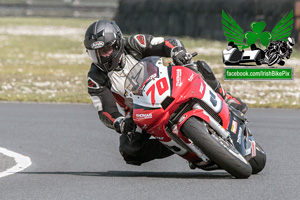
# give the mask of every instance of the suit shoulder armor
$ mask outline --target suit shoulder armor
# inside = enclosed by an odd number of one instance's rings
[[[109,77],[108,77],[106,73],[100,70],[96,65],[92,64],[92,65],[89,72],[88,73],[88,87],[92,89],[98,89],[102,86],[106,86],[109,87],[110,83]]]

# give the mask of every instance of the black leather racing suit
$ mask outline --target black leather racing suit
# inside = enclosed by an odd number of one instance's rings
[[[125,38],[124,53],[120,64],[123,68],[119,71],[114,71],[107,73],[103,72],[93,63],[88,74],[88,91],[95,107],[97,108],[100,120],[109,128],[113,128],[113,123],[115,119],[126,114],[129,110],[124,101],[124,81],[131,68],[140,60],[148,56],[153,56],[170,57],[171,51],[175,46],[183,46],[183,44],[178,40],[174,38],[165,39],[161,37],[154,37],[150,35],[145,35],[139,34]],[[120,151],[126,162],[130,164],[139,164],[158,158],[163,158],[171,155],[174,153],[155,139],[149,139],[150,135],[146,133],[139,134],[137,133],[130,139],[124,134],[121,135],[120,140]],[[121,114],[122,110],[124,113]]]

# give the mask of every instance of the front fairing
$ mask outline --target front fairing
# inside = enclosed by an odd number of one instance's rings
[[[241,112],[237,110],[232,107],[230,107],[230,121],[229,125],[228,130],[230,133],[230,135],[236,149],[244,156],[246,156],[254,152],[255,152],[255,148],[253,148],[253,143],[255,144],[253,136],[248,134],[249,130],[246,125],[247,119]]]

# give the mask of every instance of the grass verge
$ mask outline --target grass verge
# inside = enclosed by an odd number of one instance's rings
[[[86,28],[95,20],[91,19],[70,19],[48,18],[0,18],[0,80],[1,84],[0,89],[0,100],[5,101],[59,102],[90,103],[91,101],[87,92],[86,79],[86,75],[90,66],[90,61],[86,53],[82,42]],[[198,51],[197,59],[206,61],[211,67],[225,89],[234,95],[242,99],[251,107],[292,108],[300,108],[300,52],[295,50],[290,60],[287,61],[286,66],[294,68],[294,81],[223,81],[223,75],[222,50],[226,47],[226,43],[222,42],[184,37],[179,39],[183,42],[190,52]]]

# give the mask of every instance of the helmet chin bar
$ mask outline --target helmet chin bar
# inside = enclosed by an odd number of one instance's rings
[[[103,69],[104,72],[109,72],[109,64],[111,63],[108,62],[103,64],[102,63]]]

